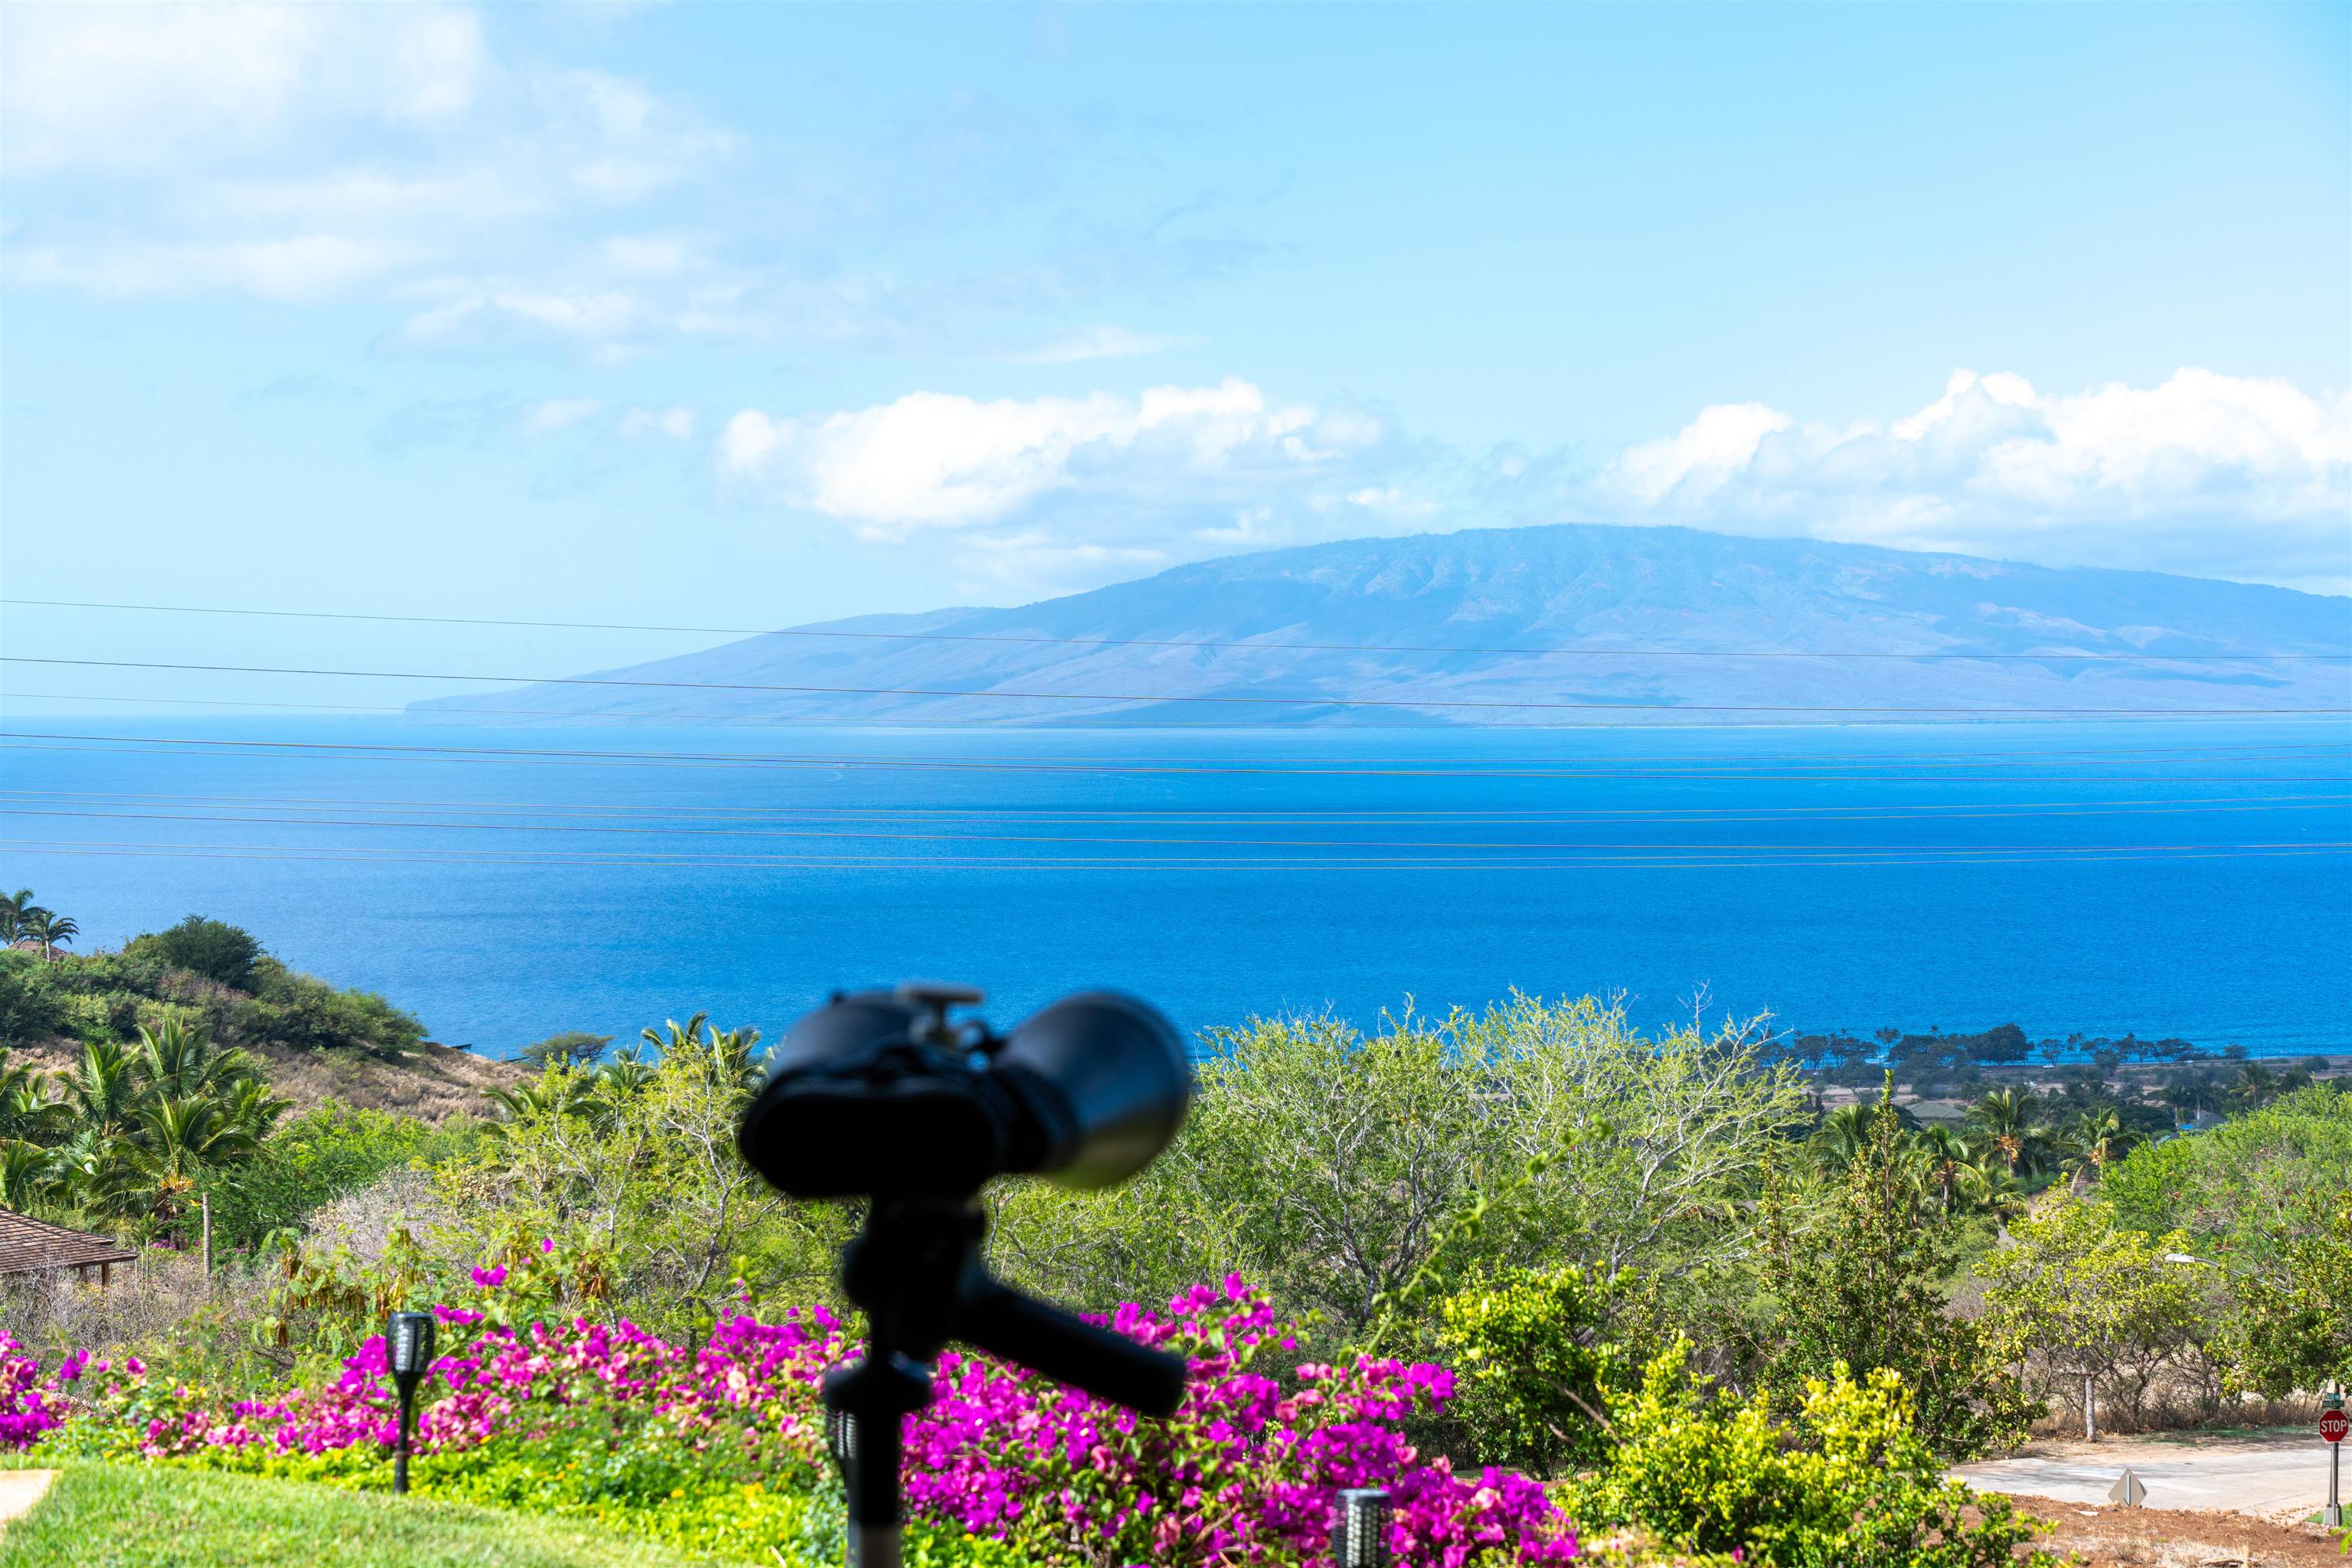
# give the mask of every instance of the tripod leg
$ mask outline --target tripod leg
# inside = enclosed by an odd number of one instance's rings
[[[901,1568],[899,1479],[903,1445],[899,1416],[894,1410],[877,1420],[859,1419],[850,1477],[848,1568]]]
[[[848,1549],[848,1568],[902,1568],[900,1529],[898,1525],[877,1526],[853,1524],[850,1531]]]

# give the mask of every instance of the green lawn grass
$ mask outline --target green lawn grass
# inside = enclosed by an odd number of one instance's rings
[[[683,1556],[657,1545],[585,1534],[515,1514],[457,1504],[349,1492],[326,1487],[155,1466],[76,1464],[65,1468],[33,1512],[0,1531],[0,1568],[307,1568],[328,1563],[341,1568],[685,1568],[709,1560]]]

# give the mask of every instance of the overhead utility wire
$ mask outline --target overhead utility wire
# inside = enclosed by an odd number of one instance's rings
[[[2153,662],[2347,660],[2352,654],[2297,652],[2197,653],[2017,653],[1939,649],[1916,652],[1778,649],[1722,650],[1308,643],[1238,640],[1052,637],[1038,635],[856,631],[807,627],[747,627],[538,620],[119,603],[7,597],[0,604],[59,608],[398,624],[893,641],[975,642],[1090,647],[1132,647],[1285,651],[1397,652],[1554,657],[1918,659]]]
[[[470,707],[445,711],[466,718],[512,717],[614,721],[618,728],[640,725],[792,730],[839,727],[843,720],[820,714],[795,717],[689,710],[664,710],[656,712],[625,710],[523,710]],[[299,703],[137,696],[0,691],[0,703],[11,697],[65,702],[96,702],[364,714],[409,715],[410,706]],[[2090,713],[2110,718],[2216,718],[2272,710],[2159,710],[2108,711],[2090,710],[1968,710],[1954,712],[2045,712],[2058,715]],[[936,718],[893,714],[885,721],[888,727],[954,730],[983,725],[1022,725],[1029,720],[991,715]],[[1529,731],[1601,730],[1622,731],[1633,725],[1568,722],[1515,726]],[[1154,730],[1223,730],[1232,728],[1222,721],[1153,720]],[[1638,728],[1655,731],[1722,730],[1738,727],[1718,721],[1685,723],[1645,722]],[[1843,728],[1901,728],[1913,720],[1842,720]],[[2333,710],[2299,709],[2277,711],[2326,713]],[[2264,749],[2261,748],[2189,748],[2192,750]],[[1601,704],[1602,710],[1620,705]]]
[[[1710,856],[1699,853],[1493,858],[1378,857],[1014,857],[681,855],[624,852],[374,849],[359,847],[287,847],[257,845],[151,844],[135,841],[0,839],[0,847],[17,853],[97,854],[169,858],[309,859],[384,865],[646,866],[761,868],[820,868],[871,865],[935,868],[1556,868],[1573,866],[1654,868],[1876,868],[2063,863],[2113,864],[2126,861],[2334,857],[2352,848],[2352,842],[2275,847],[2240,846],[2132,847],[2117,852],[2084,852],[2064,845],[1966,855],[1929,855],[1896,846],[1874,852],[1807,852],[1801,847],[1778,847],[1756,855]]]
[[[699,804],[457,801],[416,799],[0,789],[0,815],[18,802],[116,806],[260,808],[300,811],[368,809],[434,816],[454,812],[602,818],[685,818],[690,822],[881,821],[961,819],[1104,823],[1141,820],[1199,826],[1263,826],[1270,823],[1306,822],[1322,826],[1377,826],[1429,821],[1536,824],[1642,821],[1707,823],[1727,821],[1843,822],[2026,818],[2111,815],[2205,815],[2219,812],[2322,810],[2352,802],[2352,795],[2282,795],[2248,802],[2237,796],[2203,796],[2157,800],[1991,802],[1726,807],[1467,808],[1460,807],[1328,808],[961,806],[719,805]]]
[[[1259,838],[956,832],[911,832],[776,826],[449,822],[363,818],[37,808],[11,810],[11,816],[50,819],[170,822],[490,833],[772,838],[804,840],[930,843],[1094,844],[1121,846],[1277,848],[1411,848],[1463,851],[1531,850],[1823,853],[1926,852],[1964,854],[2053,849],[2105,852],[2173,849],[2173,846],[2115,845],[1946,845],[1816,846],[1768,843],[1564,843],[1555,840],[1527,841]],[[2184,848],[2274,848],[2304,847],[2288,841],[2276,844],[2177,847]]]
[[[436,747],[331,742],[210,740],[180,737],[107,736],[0,731],[14,751],[325,762],[456,763],[541,767],[673,767],[688,769],[815,772],[868,768],[910,771],[1095,775],[1599,780],[1657,782],[1948,783],[1938,768],[1912,773],[1859,773],[1832,774],[1769,767],[1750,771],[1687,766],[1677,769],[1641,768],[1247,765],[1182,763],[1150,760],[1131,764],[880,756],[860,757],[763,753],[562,751],[546,749]],[[2033,774],[2032,783],[2181,783],[2180,773]],[[2332,774],[2238,775],[2200,781],[2237,784],[2333,782]],[[104,744],[58,744],[55,742],[99,742]]]
[[[1959,751],[1910,751],[1876,757],[1866,755],[1825,755],[1819,752],[1758,752],[1742,747],[1737,755],[1742,763],[1779,760],[1801,764],[1841,767],[1878,765],[1915,767],[1929,762],[1975,765],[2007,765],[2013,758],[2072,758],[2086,764],[2106,759],[2133,762],[2146,757],[2176,756],[2193,758],[2258,756],[2290,760],[2331,758],[2340,753],[2352,756],[2352,743],[2305,740],[2263,743],[2213,743],[2180,746],[1979,747]],[[1054,758],[977,756],[954,760],[1005,761],[1129,762],[1129,758],[1095,753],[1065,753]],[[1620,763],[1631,765],[1649,762],[1671,763],[1700,760],[1696,755],[1619,758]],[[1379,758],[1389,763],[1442,763],[1453,760],[1442,757]],[[340,711],[406,713],[405,708],[383,707],[326,710]],[[1318,761],[1312,757],[1260,757],[1243,759],[1255,763]],[[217,738],[187,738],[187,743],[244,744],[248,742]],[[606,716],[594,712],[549,713],[539,716],[585,718]],[[1696,728],[1738,731],[1738,726],[1707,725]],[[1655,725],[1642,728],[1660,731],[1693,727]],[[1186,760],[1197,763],[1236,759],[1202,757]],[[222,705],[314,707],[319,705],[257,704]],[[467,709],[469,715],[509,710]],[[949,721],[950,727],[970,728],[969,721]],[[900,754],[896,760],[921,762],[929,758],[907,758]],[[1044,736],[1056,732],[1044,730],[1032,731]],[[112,739],[118,737],[71,737],[79,739]],[[734,753],[761,757],[774,753]],[[888,728],[898,728],[901,721],[894,719]],[[1218,727],[1222,732],[1232,733],[1230,727]],[[841,728],[835,723],[817,728]],[[58,694],[19,694],[48,697]]]
[[[875,688],[739,682],[664,681],[602,677],[541,677],[462,673],[370,670],[325,668],[221,665],[168,661],[104,660],[0,655],[0,662],[76,668],[160,669],[211,673],[256,673],[315,677],[462,681],[494,684],[759,692],[794,695],[886,696],[974,700],[1202,704],[1250,707],[1422,709],[1528,711],[1639,711],[1794,713],[2069,715],[2089,717],[2328,716],[2352,713],[2352,708],[2060,708],[2035,706],[1911,706],[1522,701],[1423,698],[1312,697],[1063,692],[917,688]]]

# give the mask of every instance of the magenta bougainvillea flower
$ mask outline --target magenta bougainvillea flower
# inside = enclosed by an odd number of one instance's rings
[[[1454,1374],[1435,1365],[1367,1356],[1297,1364],[1297,1341],[1263,1297],[1232,1279],[1187,1291],[1158,1312],[1127,1305],[1105,1321],[1119,1333],[1184,1355],[1192,1371],[1182,1406],[1170,1420],[1150,1420],[985,1356],[952,1352],[940,1357],[932,1403],[907,1419],[905,1490],[910,1512],[929,1523],[1052,1550],[1052,1560],[1180,1565],[1183,1568],[1315,1562],[1327,1553],[1338,1490],[1359,1486],[1388,1489],[1394,1560],[1412,1568],[1566,1562],[1579,1555],[1575,1531],[1536,1480],[1491,1468],[1468,1473],[1415,1451],[1407,1426],[1453,1396]],[[813,1468],[824,1463],[823,1377],[859,1351],[841,1322],[819,1307],[763,1318],[746,1307],[719,1316],[698,1348],[675,1344],[626,1321],[507,1324],[464,1307],[436,1308],[446,1347],[420,1396],[415,1441],[426,1451],[455,1455],[502,1436],[529,1436],[582,1415],[646,1421],[675,1441],[699,1447],[748,1430],[775,1439],[774,1452]],[[220,1405],[186,1397],[157,1402],[130,1363],[100,1382],[148,1394],[139,1447],[157,1459],[223,1447],[312,1455],[395,1440],[395,1410],[381,1338],[364,1343],[331,1384]],[[55,1423],[56,1391],[84,1371],[72,1360],[45,1381],[29,1357],[0,1360],[0,1440],[25,1446]],[[504,1269],[475,1271],[485,1296],[504,1283]]]

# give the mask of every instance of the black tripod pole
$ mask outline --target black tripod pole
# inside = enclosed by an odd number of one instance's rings
[[[930,1390],[929,1370],[898,1353],[878,1327],[864,1360],[827,1380],[824,1394],[827,1405],[855,1417],[847,1468],[849,1568],[901,1568],[901,1502],[899,1482],[903,1459],[903,1417],[927,1404]]]
[[[1004,1287],[987,1274],[978,1250],[986,1222],[975,1205],[959,1202],[877,1202],[845,1254],[845,1292],[867,1313],[871,1331],[865,1359],[828,1377],[823,1393],[826,1406],[855,1417],[849,1468],[849,1568],[901,1568],[901,1471],[904,1419],[930,1403],[933,1359],[949,1342],[958,1340],[1095,1395],[1160,1417],[1173,1413],[1183,1395],[1185,1363]]]

